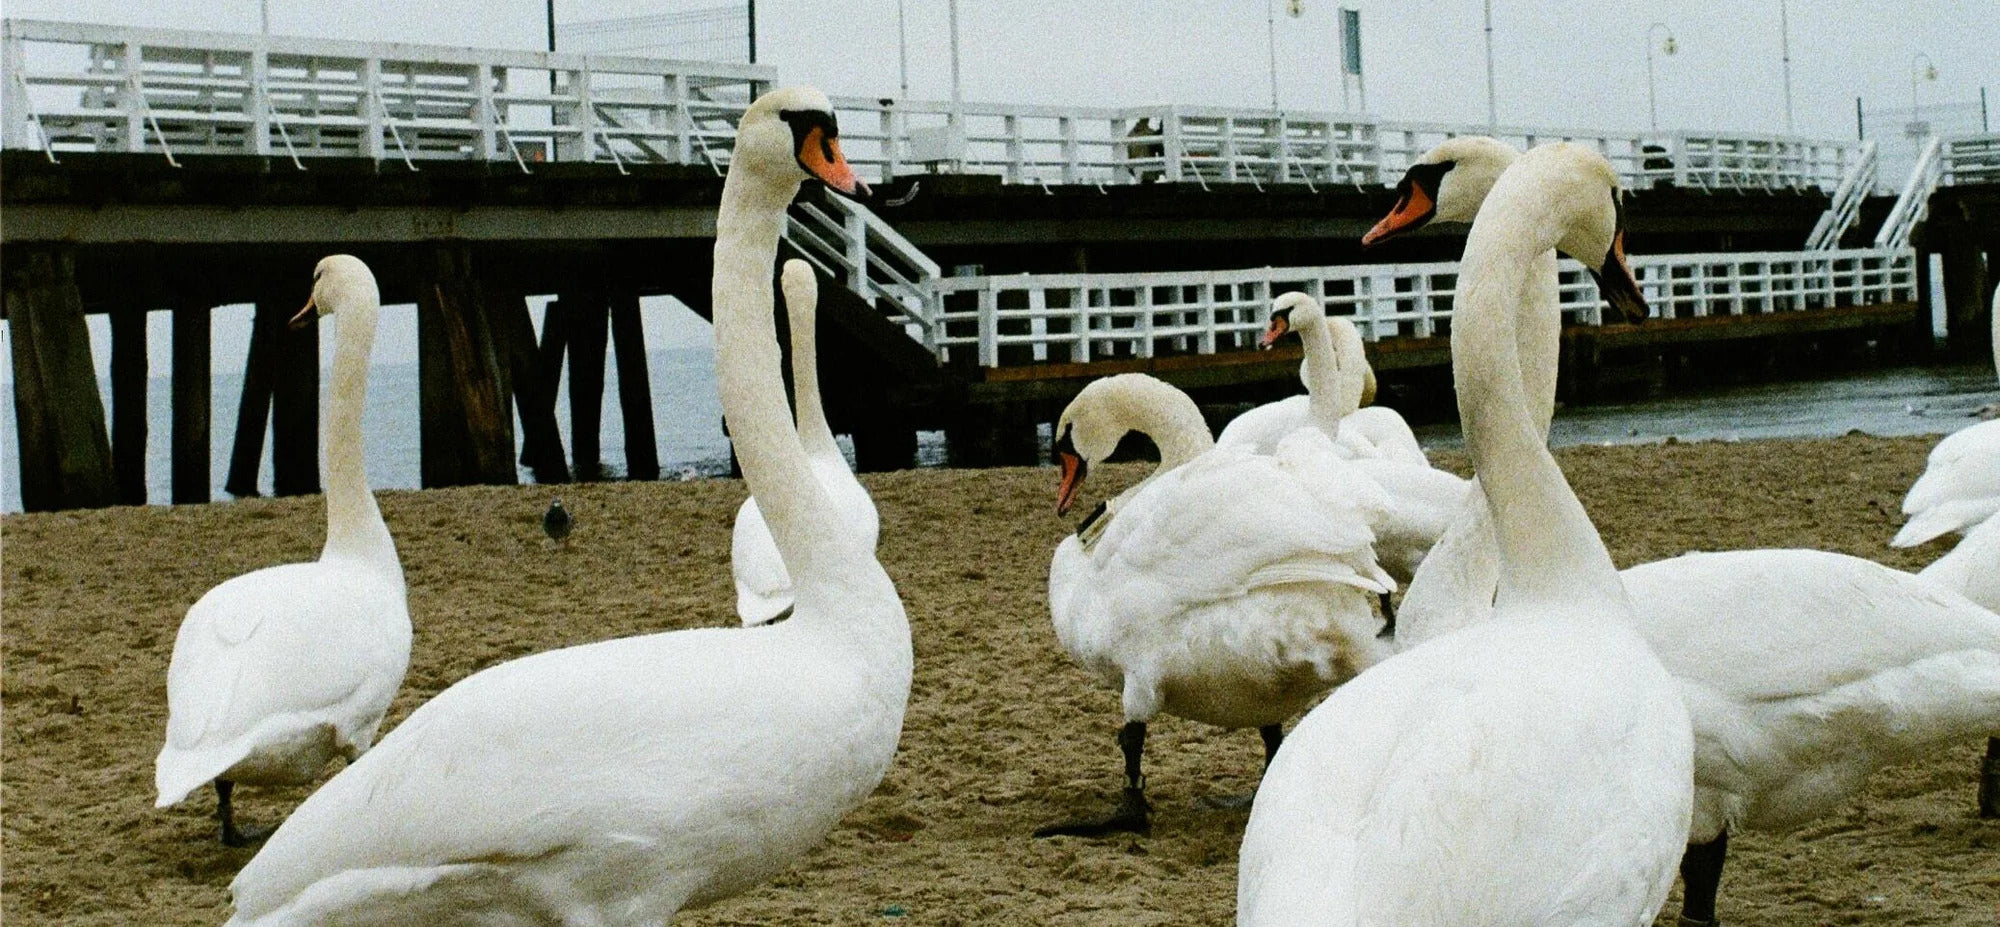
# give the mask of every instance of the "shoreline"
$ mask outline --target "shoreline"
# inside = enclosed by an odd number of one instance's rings
[[[862,476],[882,512],[881,558],[907,603],[916,651],[916,677],[897,759],[882,787],[801,863],[769,885],[676,920],[676,924],[877,924],[899,907],[910,924],[1219,924],[1233,916],[1236,851],[1247,812],[1200,810],[1199,798],[1248,792],[1262,762],[1256,736],[1167,718],[1155,726],[1147,755],[1156,813],[1152,838],[1032,840],[1034,827],[1108,806],[1118,787],[1117,694],[1095,688],[1056,646],[1045,604],[1048,555],[1074,523],[1051,516],[1055,471],[1047,468],[925,469]],[[215,843],[209,792],[169,810],[152,809],[151,763],[164,727],[164,669],[184,610],[212,584],[259,567],[316,556],[324,531],[319,498],[297,497],[178,507],[149,506],[5,516],[0,613],[5,633],[4,708],[7,877],[0,898],[12,924],[216,924],[228,915],[226,884],[251,854]],[[384,729],[444,687],[490,664],[560,646],[675,628],[734,625],[727,545],[741,481],[711,480],[381,491],[377,494],[404,561],[416,634],[410,670]],[[1889,549],[1901,499],[1935,439],[1844,437],[1561,448],[1555,453],[1621,567],[1699,549],[1816,546],[1915,570],[1950,546]],[[1978,744],[1967,743],[1930,762],[1883,771],[1852,805],[1792,835],[1744,834],[1733,840],[1721,914],[1738,927],[1849,921],[1891,925],[1988,924],[2000,824],[1972,818]],[[247,824],[275,824],[308,790],[243,790],[237,806]],[[1079,511],[1144,476],[1152,464],[1125,462],[1094,470]],[[568,551],[541,537],[539,515],[557,493],[578,519]],[[1439,464],[1464,473],[1463,454],[1438,452]]]

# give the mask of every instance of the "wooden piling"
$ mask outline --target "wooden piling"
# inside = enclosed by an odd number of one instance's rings
[[[4,299],[9,325],[15,381],[14,397],[20,455],[21,498],[26,511],[42,511],[114,505],[117,494],[103,404],[95,378],[88,333],[75,277],[74,254],[62,249],[38,249],[16,246],[7,256]]]
[[[576,293],[559,296],[567,329],[569,361],[571,424],[571,442],[575,478],[586,481],[602,479],[604,475],[601,456],[601,419],[605,382],[605,360],[608,331],[608,310],[602,294]]]
[[[503,334],[515,406],[522,430],[522,446],[519,463],[529,468],[536,483],[562,483],[570,480],[568,464],[554,412],[559,382],[563,340],[560,334],[560,317],[552,301],[544,319],[544,333],[539,347],[525,297],[512,294],[492,307],[499,313],[495,334]],[[548,359],[553,345],[553,362]]]
[[[211,500],[210,480],[212,375],[211,362],[211,309],[203,302],[185,302],[172,312],[172,500],[174,504],[200,504]]]
[[[147,390],[148,383],[147,312],[142,308],[111,312],[109,316],[111,339],[110,373],[112,406],[111,444],[118,503],[128,505],[144,505],[146,500]]]
[[[1975,243],[1956,243],[1941,250],[1947,329],[1947,348],[1951,356],[1962,361],[1984,360],[1992,357],[1987,282],[1989,272],[1985,255]]]
[[[272,440],[273,494],[279,497],[320,493],[319,449],[320,324],[318,320],[296,331],[287,324],[305,303],[306,296],[293,292],[259,298],[258,311],[261,317],[268,303],[274,327],[277,363],[272,375]]]
[[[507,377],[502,371],[480,286],[472,271],[470,250],[460,247],[437,247],[420,286],[418,302],[422,478],[425,487],[476,484],[510,484],[516,482],[512,420],[508,413]]]
[[[229,467],[223,490],[238,498],[259,496],[259,475],[264,454],[264,440],[269,420],[279,349],[278,339],[285,322],[275,305],[258,304],[255,309],[243,376],[243,385]]]
[[[854,447],[856,469],[861,472],[880,472],[905,469],[914,467],[917,448],[917,432],[908,422],[885,407],[876,414],[863,418],[855,424],[851,435]]]
[[[610,307],[610,327],[619,379],[619,398],[623,419],[627,478],[634,480],[658,480],[660,469],[652,408],[650,384],[638,293],[626,291],[614,295]]]

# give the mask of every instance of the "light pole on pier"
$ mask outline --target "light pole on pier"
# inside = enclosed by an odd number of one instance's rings
[[[907,101],[909,97],[906,14],[906,0],[898,0],[898,26],[901,100]]]
[[[1795,134],[1791,69],[1791,61],[1789,51],[1788,9],[1786,0],[1780,0],[1781,36],[1781,57],[1784,89],[1786,128],[1787,134]]]
[[[1677,50],[1677,43],[1670,27],[1660,22],[1654,22],[1649,26],[1646,39],[1646,53],[1650,128],[1654,131],[1658,131],[1655,79],[1654,54],[1655,43],[1654,36],[1657,31],[1665,30],[1666,37],[1660,48],[1665,55],[1674,55]]]
[[[1912,57],[1910,64],[1910,76],[1912,107],[1910,120],[1912,124],[1922,121],[1918,108],[1918,89],[1920,80],[1933,81],[1937,80],[1937,69],[1925,53],[1917,52]]]
[[[1484,0],[1484,21],[1485,55],[1489,129],[1497,129],[1497,109],[1495,83],[1492,7],[1491,0]]]

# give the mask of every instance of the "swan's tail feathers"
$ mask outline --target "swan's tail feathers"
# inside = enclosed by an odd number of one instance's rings
[[[224,762],[207,753],[184,751],[168,746],[163,748],[156,761],[155,780],[157,795],[155,808],[164,808],[179,804],[193,792],[212,781],[233,764],[234,760]]]

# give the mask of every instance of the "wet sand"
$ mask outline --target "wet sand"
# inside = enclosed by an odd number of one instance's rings
[[[1248,792],[1261,764],[1257,737],[1167,718],[1154,724],[1147,756],[1156,823],[1151,838],[1031,840],[1036,826],[1107,808],[1118,787],[1117,695],[1093,687],[1056,647],[1044,601],[1048,556],[1069,526],[1052,516],[1054,470],[914,471],[866,477],[882,514],[882,559],[903,594],[915,635],[916,675],[900,753],[884,785],[817,850],[774,884],[679,919],[686,924],[1227,924],[1233,919],[1235,856],[1247,811],[1204,810],[1197,799]],[[150,769],[164,730],[164,673],[181,615],[208,587],[253,568],[315,557],[324,527],[318,498],[6,517],[3,538],[4,730],[0,732],[0,798],[5,805],[0,905],[9,924],[218,924],[228,916],[227,883],[253,851],[224,849],[214,840],[211,791],[170,810],[154,811]],[[744,488],[734,481],[561,487],[579,525],[568,550],[557,550],[538,530],[551,487],[474,488],[379,495],[405,564],[416,631],[411,670],[388,723],[477,668],[553,647],[672,628],[734,624],[727,558],[731,517]],[[1901,498],[1933,440],[1859,438],[1567,449],[1559,457],[1621,566],[1703,549],[1787,546],[1827,548],[1914,570],[1943,552],[1944,542],[1911,552],[1888,549]],[[2000,922],[2000,823],[1974,819],[1974,774],[1983,744],[1968,741],[1924,763],[1886,771],[1850,806],[1795,834],[1737,837],[1723,885],[1722,918],[1733,927],[1836,924],[1993,926]],[[251,824],[275,824],[307,791],[241,790],[238,813]],[[1139,477],[1147,464],[1095,472],[1084,506]],[[1463,471],[1463,456],[1439,454],[1440,463]]]

